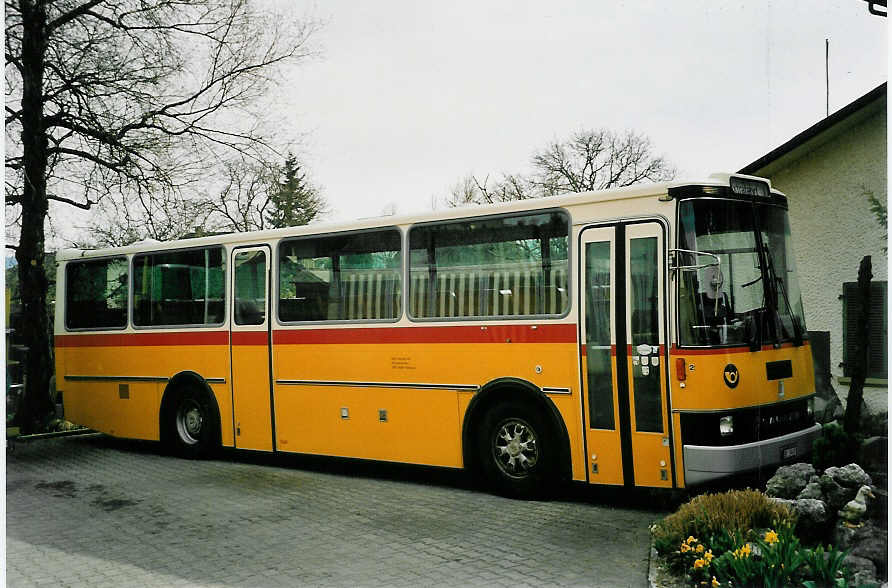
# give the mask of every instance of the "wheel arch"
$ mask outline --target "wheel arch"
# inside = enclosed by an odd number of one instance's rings
[[[492,380],[481,387],[471,400],[465,412],[462,429],[462,453],[465,468],[473,471],[479,468],[474,439],[474,431],[479,426],[486,412],[501,401],[509,399],[522,401],[542,411],[558,439],[559,458],[558,471],[561,480],[569,480],[571,476],[571,459],[569,434],[563,419],[553,401],[536,385],[526,380],[512,377],[505,377]]]
[[[216,442],[222,445],[222,426],[220,410],[214,393],[206,379],[196,372],[189,370],[183,370],[169,379],[162,396],[158,417],[159,421],[159,435],[160,441],[165,442],[169,440],[168,435],[173,434],[168,429],[167,425],[170,421],[167,417],[168,413],[175,405],[175,401],[184,390],[193,387],[203,391],[209,399],[215,418],[215,426]]]

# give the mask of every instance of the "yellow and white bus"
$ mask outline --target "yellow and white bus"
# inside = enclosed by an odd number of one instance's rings
[[[813,417],[814,377],[790,236],[786,198],[761,178],[716,174],[705,181],[642,186],[430,213],[164,242],[95,251],[69,250],[59,254],[55,327],[56,370],[67,419],[113,436],[162,441],[188,457],[207,455],[219,447],[344,457],[470,469],[504,494],[531,497],[561,478],[593,484],[679,488],[773,465],[805,455],[820,430]]]

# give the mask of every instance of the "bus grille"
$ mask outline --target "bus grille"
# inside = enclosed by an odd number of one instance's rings
[[[808,428],[814,424],[814,417],[808,413],[806,398],[759,407],[753,407],[706,413],[681,413],[682,442],[686,445],[713,446],[724,446],[737,445],[774,438]],[[719,420],[726,416],[733,416],[734,432],[726,436],[720,435]]]

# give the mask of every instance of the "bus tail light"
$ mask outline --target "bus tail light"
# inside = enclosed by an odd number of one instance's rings
[[[684,381],[686,378],[686,362],[684,358],[677,358],[675,362],[676,368],[676,377],[678,381]]]
[[[720,433],[722,437],[728,436],[733,434],[734,430],[733,420],[733,416],[724,416],[720,418],[719,425]]]

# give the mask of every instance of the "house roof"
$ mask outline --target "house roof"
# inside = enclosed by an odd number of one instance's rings
[[[796,160],[828,141],[843,131],[878,111],[885,104],[887,93],[887,83],[885,82],[851,103],[800,133],[785,143],[740,169],[739,173],[754,175],[769,176],[789,162]]]

